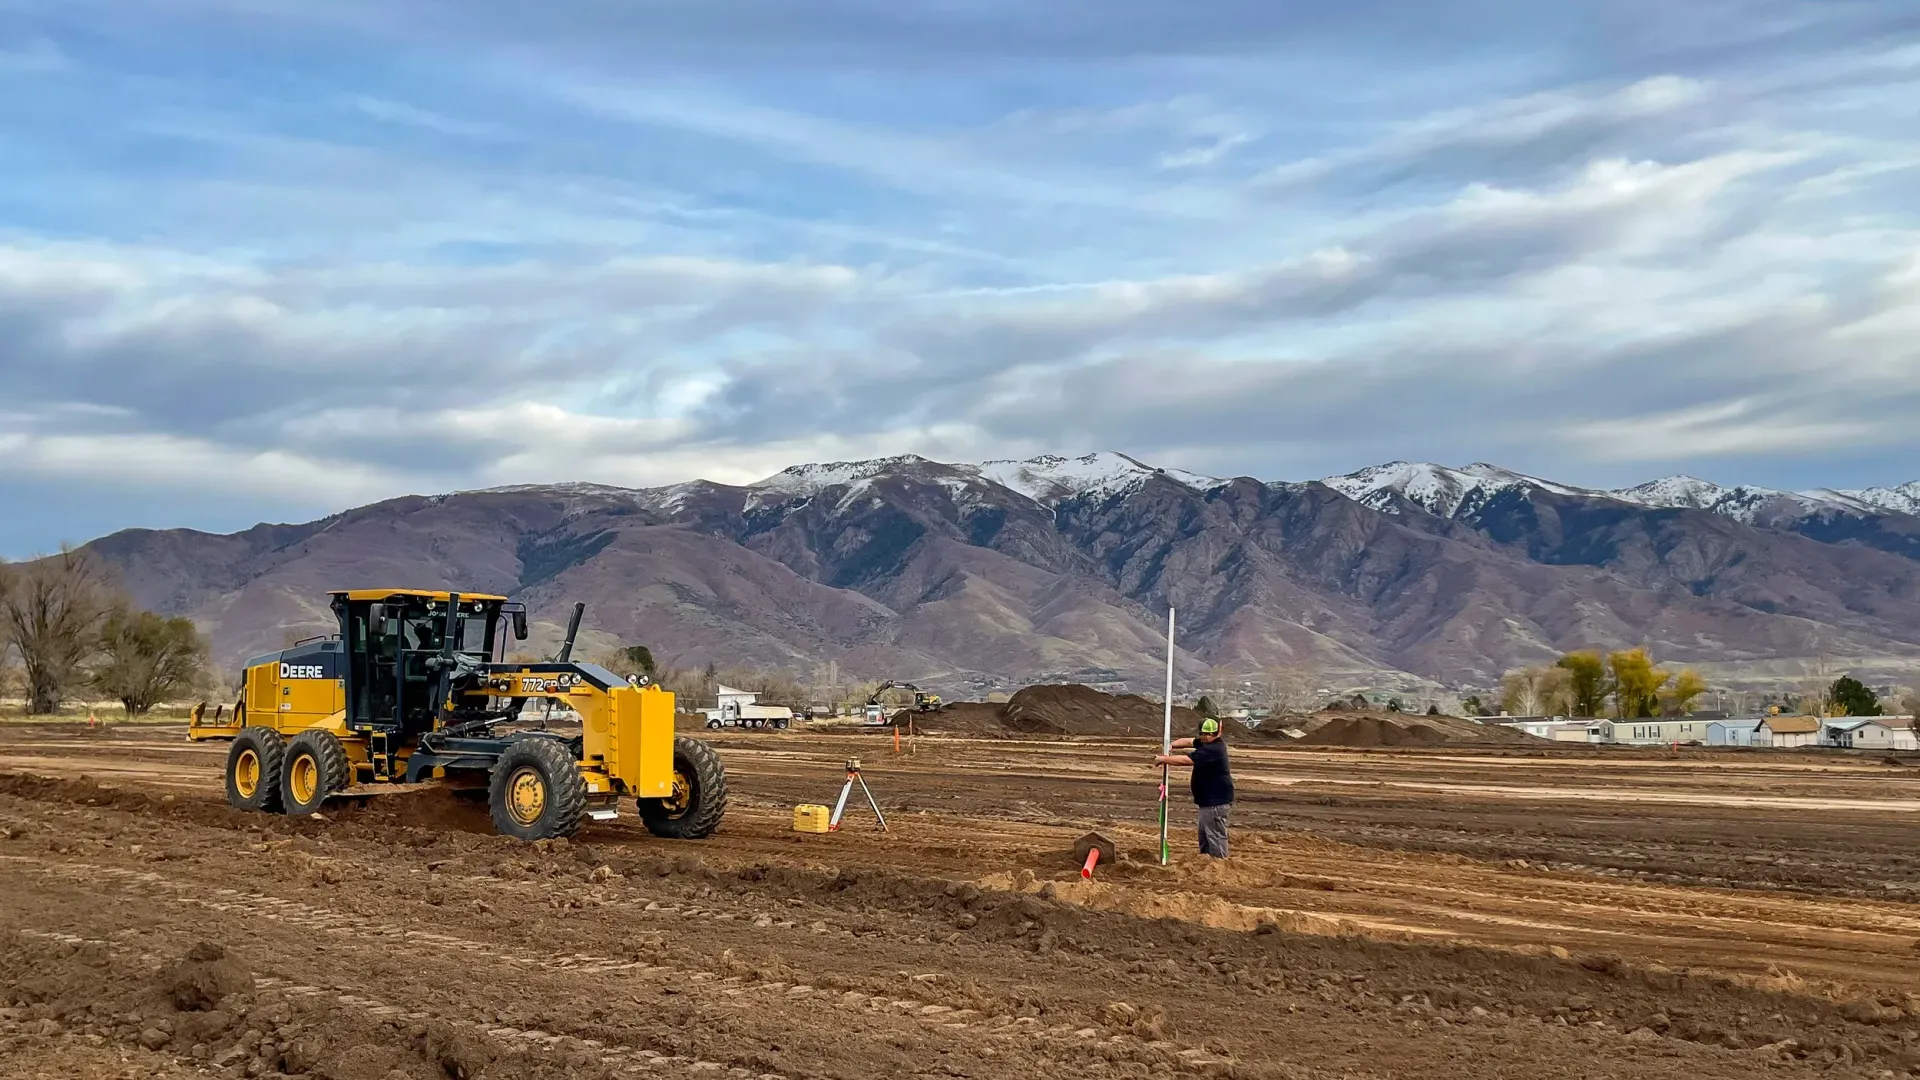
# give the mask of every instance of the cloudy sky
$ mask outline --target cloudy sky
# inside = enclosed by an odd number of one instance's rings
[[[1920,479],[1920,0],[1049,0],[545,0],[0,0],[0,500],[0,555],[15,556],[130,525],[225,528],[315,515],[395,494],[536,481],[750,481],[791,463],[913,452],[951,461],[1112,448],[1200,472],[1302,480],[1394,458],[1502,464],[1574,483],[1613,486],[1682,470],[1729,482],[1849,487]]]

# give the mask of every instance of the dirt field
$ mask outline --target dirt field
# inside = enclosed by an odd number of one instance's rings
[[[1234,860],[1206,865],[1193,852],[1191,808],[1177,804],[1174,866],[1156,866],[1148,743],[918,738],[911,755],[893,756],[890,735],[716,732],[734,792],[722,832],[706,842],[654,841],[631,820],[585,827],[573,842],[528,847],[492,836],[483,811],[439,794],[383,797],[303,821],[230,812],[220,797],[221,748],[188,746],[175,728],[0,727],[0,1078],[308,1075],[328,1080],[598,1076],[883,1077],[1217,1076],[1282,1078],[1920,1076],[1920,767],[1812,755],[1235,746]],[[832,802],[846,754],[860,753],[893,827],[880,835],[862,809],[838,835],[796,835],[787,828],[796,801]],[[1119,840],[1124,860],[1084,885],[1066,853],[1089,826]]]

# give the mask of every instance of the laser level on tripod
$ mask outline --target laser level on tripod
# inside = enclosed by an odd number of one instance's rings
[[[858,785],[875,815],[880,829],[890,832],[885,818],[873,794],[862,776],[859,758],[849,758],[846,763],[846,781],[835,805],[828,826],[829,831],[838,831],[854,787]]]

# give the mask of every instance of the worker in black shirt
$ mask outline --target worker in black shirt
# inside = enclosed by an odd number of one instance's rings
[[[1199,848],[1202,854],[1221,859],[1228,858],[1228,822],[1234,796],[1226,745],[1220,738],[1220,722],[1210,718],[1202,720],[1197,737],[1174,740],[1170,748],[1189,752],[1156,755],[1155,764],[1192,767],[1191,791],[1198,811]]]

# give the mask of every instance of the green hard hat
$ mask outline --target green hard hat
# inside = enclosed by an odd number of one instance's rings
[[[1199,729],[1201,733],[1210,735],[1218,733],[1220,726],[1218,721],[1212,718],[1202,719]]]

